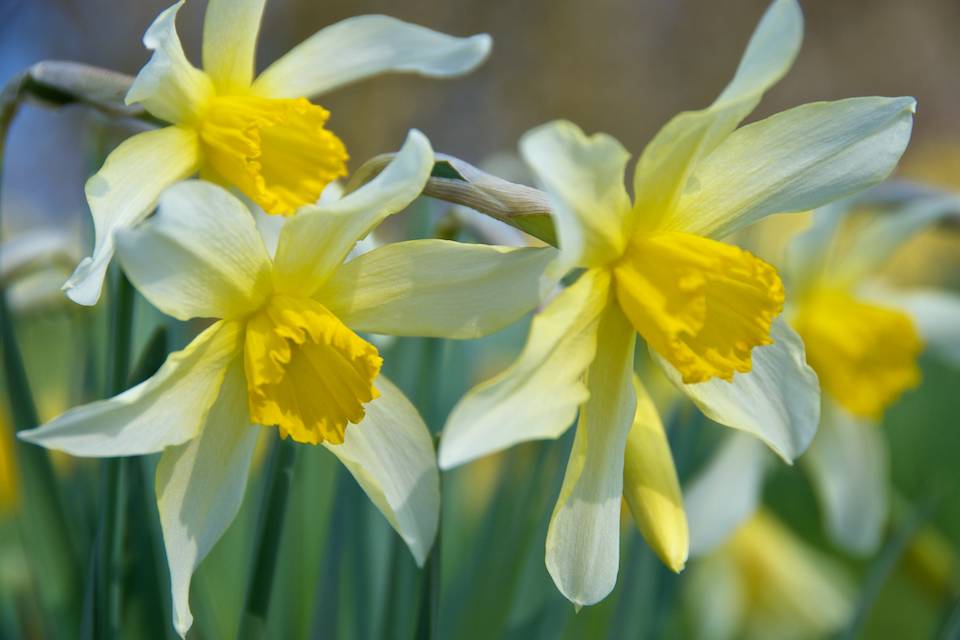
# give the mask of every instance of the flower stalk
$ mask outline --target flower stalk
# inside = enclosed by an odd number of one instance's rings
[[[255,540],[255,558],[248,585],[244,611],[238,636],[239,640],[252,640],[266,637],[267,616],[282,536],[296,456],[296,445],[288,439],[279,439],[272,448],[264,487]]]
[[[96,581],[97,586],[96,597],[92,600],[97,603],[96,627],[103,638],[119,638],[121,633],[123,584],[123,567],[127,521],[127,511],[129,462],[128,458],[110,458],[105,460],[102,469],[102,485],[103,505],[101,515],[101,530]],[[129,375],[133,317],[134,289],[123,273],[118,273],[117,281],[110,322],[110,348],[107,382],[107,396],[115,395],[126,389]]]

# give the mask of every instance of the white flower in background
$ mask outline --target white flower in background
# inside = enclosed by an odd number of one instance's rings
[[[858,98],[804,105],[738,128],[766,91],[788,71],[802,40],[802,15],[795,0],[776,0],[767,11],[750,42],[732,81],[708,109],[678,114],[657,135],[640,156],[634,174],[633,202],[623,184],[629,154],[616,140],[602,133],[589,137],[570,122],[553,122],[527,133],[521,143],[522,154],[552,199],[561,251],[546,285],[578,268],[585,271],[533,320],[527,345],[517,362],[501,375],[476,387],[455,407],[442,436],[439,465],[447,469],[523,441],[561,436],[580,412],[575,441],[546,541],[546,565],[559,590],[576,605],[596,604],[613,589],[618,571],[621,501],[625,497],[644,537],[670,568],[679,572],[687,557],[687,527],[675,471],[659,417],[633,373],[634,349],[638,332],[667,376],[713,420],[753,435],[789,462],[806,449],[816,430],[820,405],[817,378],[805,362],[802,341],[779,317],[784,300],[780,278],[773,267],[720,239],[770,214],[808,210],[873,185],[889,175],[909,140],[915,103],[912,98]]]
[[[306,206],[281,229],[274,257],[269,254],[245,205],[220,187],[194,180],[171,187],[160,198],[158,213],[143,225],[117,234],[119,258],[132,283],[159,310],[182,321],[197,317],[218,319],[183,350],[172,354],[152,378],[112,398],[74,408],[41,427],[19,434],[27,441],[80,456],[105,457],[162,453],[157,470],[157,497],[172,582],[174,625],[183,636],[193,623],[187,596],[192,573],[233,520],[242,501],[254,446],[265,425],[276,425],[281,435],[302,443],[323,444],[344,463],[422,565],[439,526],[439,481],[431,435],[413,406],[380,371],[382,360],[375,346],[358,335],[357,331],[395,335],[473,338],[498,330],[527,313],[539,300],[539,282],[546,264],[556,256],[554,249],[517,249],[425,239],[386,245],[345,261],[358,241],[388,215],[404,208],[420,194],[434,163],[427,138],[415,130],[389,166],[371,182],[345,197],[325,205]]]
[[[879,424],[886,409],[905,391],[920,383],[919,357],[924,348],[960,367],[960,295],[936,290],[894,290],[876,277],[894,251],[917,232],[949,215],[960,215],[960,197],[914,190],[918,195],[896,204],[875,203],[873,194],[827,206],[814,213],[812,226],[789,244],[783,270],[790,297],[785,316],[805,342],[809,362],[819,376],[823,394],[820,428],[809,450],[800,460],[816,488],[827,531],[835,543],[850,553],[865,554],[874,551],[880,543],[888,513],[888,450]],[[721,447],[716,456],[690,484],[686,493],[693,554],[707,551],[723,541],[735,527],[757,509],[769,454],[746,439],[735,435]],[[863,221],[850,214],[865,205]]]
[[[205,179],[237,189],[270,214],[291,215],[300,205],[315,203],[326,185],[346,173],[347,152],[341,140],[324,128],[330,113],[308,100],[364,78],[390,72],[410,72],[435,77],[450,77],[468,72],[485,60],[492,43],[487,34],[458,39],[381,15],[353,17],[319,31],[254,77],[255,47],[265,0],[211,0],[207,7],[203,38],[203,70],[197,69],[186,59],[174,23],[182,1],[160,14],[144,35],[144,45],[155,52],[127,92],[127,103],[141,103],[149,113],[172,126],[132,136],[113,151],[97,174],[84,187],[96,230],[94,254],[82,261],[64,287],[73,301],[91,306],[98,300],[107,266],[113,255],[115,231],[138,224],[151,212],[163,188],[197,173]]]
[[[62,305],[64,301],[61,291],[63,278],[76,263],[79,256],[76,246],[75,234],[64,232],[48,227],[25,230],[14,234],[0,243],[0,280],[5,288],[9,306],[15,314],[24,315]]]

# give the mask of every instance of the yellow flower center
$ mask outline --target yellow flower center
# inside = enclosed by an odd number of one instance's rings
[[[800,300],[793,324],[805,343],[807,359],[818,375],[822,388],[842,406],[855,415],[875,419],[906,390],[918,384],[921,376],[916,361],[923,347],[922,341],[910,317],[903,312],[866,303],[856,299],[846,291],[822,289],[813,291]]]
[[[204,161],[200,176],[212,181],[234,186],[259,205],[268,213],[290,215],[300,206],[316,202],[325,186],[346,173],[347,152],[339,138],[323,127],[330,113],[305,99],[271,99],[254,96],[219,96],[212,99],[201,114],[198,127]]]
[[[681,373],[684,383],[698,383],[717,377],[731,381],[735,372],[748,373],[752,366],[751,352],[754,347],[771,344],[770,331],[773,320],[782,310],[784,295],[782,283],[775,269],[742,249],[695,235],[676,232],[639,234],[633,239],[625,254],[613,267],[618,300],[624,312],[647,343]]]
[[[380,395],[373,383],[380,371],[382,360],[375,347],[358,336],[317,301],[276,295],[268,304],[249,320],[246,328],[244,361],[251,419],[255,423],[278,426],[282,437],[291,437],[297,442],[313,444],[324,442],[343,443],[347,423],[359,423],[365,415],[364,405]]]

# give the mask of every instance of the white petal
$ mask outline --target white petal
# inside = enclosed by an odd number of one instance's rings
[[[960,367],[960,296],[950,292],[927,289],[904,291],[885,289],[881,293],[871,289],[869,297],[879,303],[895,306],[911,316],[927,348],[936,355],[952,365]]]
[[[250,87],[253,80],[256,46],[265,0],[209,0],[206,10],[203,33],[203,64],[204,70],[221,93],[239,92]]]
[[[872,553],[880,544],[888,512],[888,454],[886,441],[879,425],[853,417],[831,402],[825,402],[820,428],[807,454],[801,459],[812,480],[818,496],[827,531],[835,543],[849,552],[862,555]]]
[[[275,259],[275,284],[279,292],[307,297],[318,290],[340,265],[358,241],[365,236],[386,217],[405,208],[420,194],[432,170],[434,157],[429,141],[418,130],[411,130],[403,147],[386,168],[374,179],[350,194],[334,202],[303,207],[282,228]]]
[[[838,256],[832,268],[831,276],[847,282],[857,282],[876,272],[896,250],[917,233],[947,217],[955,217],[960,215],[960,198],[952,195],[946,195],[919,199],[897,210],[875,215],[865,227],[860,229],[847,250]]]
[[[743,100],[748,97],[761,94],[785,75],[791,66],[801,46],[803,35],[803,16],[799,4],[794,0],[774,0],[765,12],[753,33],[736,71],[735,76],[716,100],[714,106]]]
[[[894,169],[909,141],[916,104],[914,98],[879,98],[871,97],[808,104],[788,110],[736,130],[698,165],[672,216],[664,224],[665,228],[721,238],[772,213],[806,211],[864,189],[881,181]]]
[[[617,305],[611,303],[601,319],[596,357],[587,374],[587,385],[591,396],[581,411],[575,439],[560,494],[549,525],[546,543],[546,567],[561,593],[576,605],[594,604],[608,595],[615,585],[619,562],[620,520],[626,440],[635,416],[636,398],[633,383],[633,362],[636,333]]]
[[[187,443],[167,449],[161,456],[156,470],[156,492],[165,549],[170,571],[174,626],[181,637],[185,637],[193,622],[189,604],[189,590],[193,572],[232,523],[243,501],[252,458],[262,427],[251,426],[247,409],[247,389],[240,359],[236,359],[225,375],[221,391],[197,437]]]
[[[590,395],[582,378],[595,357],[599,319],[609,299],[610,277],[605,270],[591,270],[586,272],[570,287],[563,291],[533,318],[527,343],[520,357],[504,372],[470,390],[454,407],[444,428],[439,451],[440,468],[447,469],[525,441],[558,438],[572,423],[579,407]]]
[[[439,475],[432,438],[428,429],[419,414],[403,393],[382,375],[374,382],[381,396],[365,406],[366,414],[360,424],[348,426],[343,445],[323,444],[342,462],[409,547],[418,565],[423,565],[435,538],[439,521],[440,497]]]
[[[65,229],[59,229],[48,226],[38,226],[19,232],[0,243],[0,282],[8,283],[33,271],[48,268],[52,269],[65,263],[69,264],[76,261],[77,257],[75,248],[76,242],[75,234]]]
[[[205,101],[213,95],[213,86],[209,78],[186,59],[175,25],[176,15],[186,0],[182,0],[161,13],[149,27],[143,38],[144,45],[153,52],[149,61],[138,73],[125,98],[126,104],[141,103],[153,116],[172,123],[183,123],[194,117]]]
[[[414,73],[431,77],[448,77],[468,73],[484,61],[488,55],[492,44],[491,38],[485,34],[464,38],[453,37],[382,15],[367,15],[354,17],[324,28],[297,46],[267,68],[254,82],[254,92],[271,97],[286,97],[315,96],[375,75],[394,72]]]
[[[389,244],[359,256],[338,269],[316,298],[354,330],[391,335],[475,338],[494,332],[517,320],[538,305],[540,280],[546,266],[557,254],[551,247],[518,249],[436,240],[416,240]]]
[[[601,132],[588,137],[575,124],[565,121],[555,121],[536,128],[526,133],[520,141],[520,150],[525,160],[550,198],[561,251],[560,263],[563,272],[575,266],[588,267],[601,266],[619,257],[625,249],[631,222],[631,204],[624,185],[624,173],[629,154],[617,140]],[[558,270],[557,276],[565,275]]]
[[[199,335],[183,350],[170,354],[164,364],[151,378],[116,396],[71,409],[43,426],[17,434],[21,439],[52,449],[61,450],[76,456],[93,457],[129,456],[158,452],[166,447],[183,443],[195,437],[219,392],[227,367],[241,347],[242,326],[237,323],[218,322]]]
[[[711,459],[685,487],[684,502],[690,529],[690,554],[695,557],[707,554],[722,544],[749,518],[755,513],[760,504],[765,472],[770,456],[761,442],[746,434],[734,433],[728,435]]]
[[[282,228],[290,218],[282,215],[272,215],[265,213],[263,209],[248,199],[243,198],[244,202],[253,213],[257,228],[271,258],[275,256]],[[318,205],[327,205],[338,200],[343,197],[344,186],[339,180],[330,183],[324,188],[318,201]],[[372,238],[372,232],[367,238]]]
[[[649,227],[672,226],[671,218],[675,215],[677,202],[699,162],[721,143],[758,104],[764,92],[786,74],[799,50],[803,33],[803,17],[796,0],[776,0],[768,8],[753,34],[733,79],[717,99],[706,109],[678,114],[661,129],[640,156],[635,170],[634,181],[635,208],[642,224]]]
[[[125,271],[138,290],[155,306],[166,314],[182,320],[198,317],[239,318],[259,308],[271,291],[271,263],[250,212],[242,203],[221,187],[203,181],[186,181],[169,188],[160,198],[157,214],[136,229],[117,232],[118,251]]]
[[[752,352],[752,371],[746,374],[736,373],[732,382],[716,379],[701,383],[685,385],[676,369],[655,353],[651,353],[661,366],[669,379],[695,403],[707,417],[721,424],[750,433],[764,442],[789,464],[806,449],[815,434],[819,418],[820,392],[817,376],[806,363],[804,347],[800,338],[781,317],[774,321],[771,332],[775,344],[754,348]]]
[[[92,257],[84,258],[64,286],[68,296],[79,304],[94,305],[99,298],[106,270],[114,253],[114,232],[119,229],[131,227],[143,220],[153,208],[161,192],[171,184],[192,174],[197,170],[199,155],[196,133],[176,126],[134,135],[122,143],[110,154],[100,171],[86,182],[85,191],[95,226],[95,245]]]

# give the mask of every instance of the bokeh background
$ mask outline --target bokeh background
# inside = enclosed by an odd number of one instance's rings
[[[514,152],[517,138],[534,125],[562,116],[588,130],[612,133],[635,153],[676,112],[706,106],[729,79],[750,34],[767,4],[766,0],[532,0],[508,2],[473,0],[350,1],[270,0],[261,32],[258,67],[262,68],[321,27],[356,14],[385,13],[455,35],[489,32],[495,39],[492,58],[473,75],[445,82],[406,76],[376,78],[329,95],[322,104],[333,112],[330,127],[346,142],[354,169],[372,155],[396,149],[410,127],[421,128],[439,150],[481,165],[494,155]],[[625,530],[623,570],[618,588],[604,604],[575,613],[554,589],[543,567],[543,534],[569,445],[569,440],[524,446],[445,476],[443,637],[687,637],[694,625],[683,605],[683,581],[664,575],[633,531]],[[862,95],[914,95],[920,104],[912,141],[899,175],[960,190],[960,8],[957,0],[887,0],[851,1],[813,0],[802,3],[806,18],[805,44],[791,73],[771,90],[751,120],[806,102]],[[415,620],[417,576],[408,557],[394,554],[387,526],[323,451],[300,455],[296,498],[271,625],[278,635],[320,633],[333,623],[345,634],[366,636],[391,628],[402,638]],[[960,456],[960,373],[927,358],[924,384],[890,410],[885,426],[891,442],[893,476],[902,514],[941,493],[922,540],[903,554],[868,615],[863,638],[934,638],[953,610],[960,539],[960,503],[955,492]],[[88,111],[25,108],[14,125],[4,163],[3,220],[5,237],[38,227],[55,228],[71,237],[77,253],[89,250],[89,232],[82,184],[126,130]],[[67,58],[134,74],[149,57],[139,39],[165,1],[61,0],[0,0],[0,83],[37,60]],[[43,414],[46,418],[97,389],[105,321],[100,312],[56,309],[33,315],[19,327]],[[472,345],[405,340],[388,347],[395,372],[435,428],[463,390],[507,364],[526,335],[523,324]],[[196,637],[228,637],[233,631],[244,579],[259,486],[255,479],[238,523],[201,570],[195,600],[200,601]],[[767,489],[767,503],[800,537],[828,554],[862,586],[875,564],[835,554],[824,537],[810,487],[800,473],[780,468]],[[960,287],[960,233],[931,230],[910,243],[887,267],[897,282]],[[204,0],[189,0],[177,22],[189,57],[198,61]],[[130,624],[167,625],[156,603],[137,600]],[[0,579],[31,587],[19,560],[0,553]],[[426,205],[407,216],[408,234],[419,235],[437,208]],[[96,471],[61,460],[61,473],[92,479]],[[139,342],[160,320],[143,309]],[[691,469],[713,443],[709,434],[696,444]],[[354,509],[335,508],[338,493],[347,491]],[[782,237],[780,220],[758,235]]]

